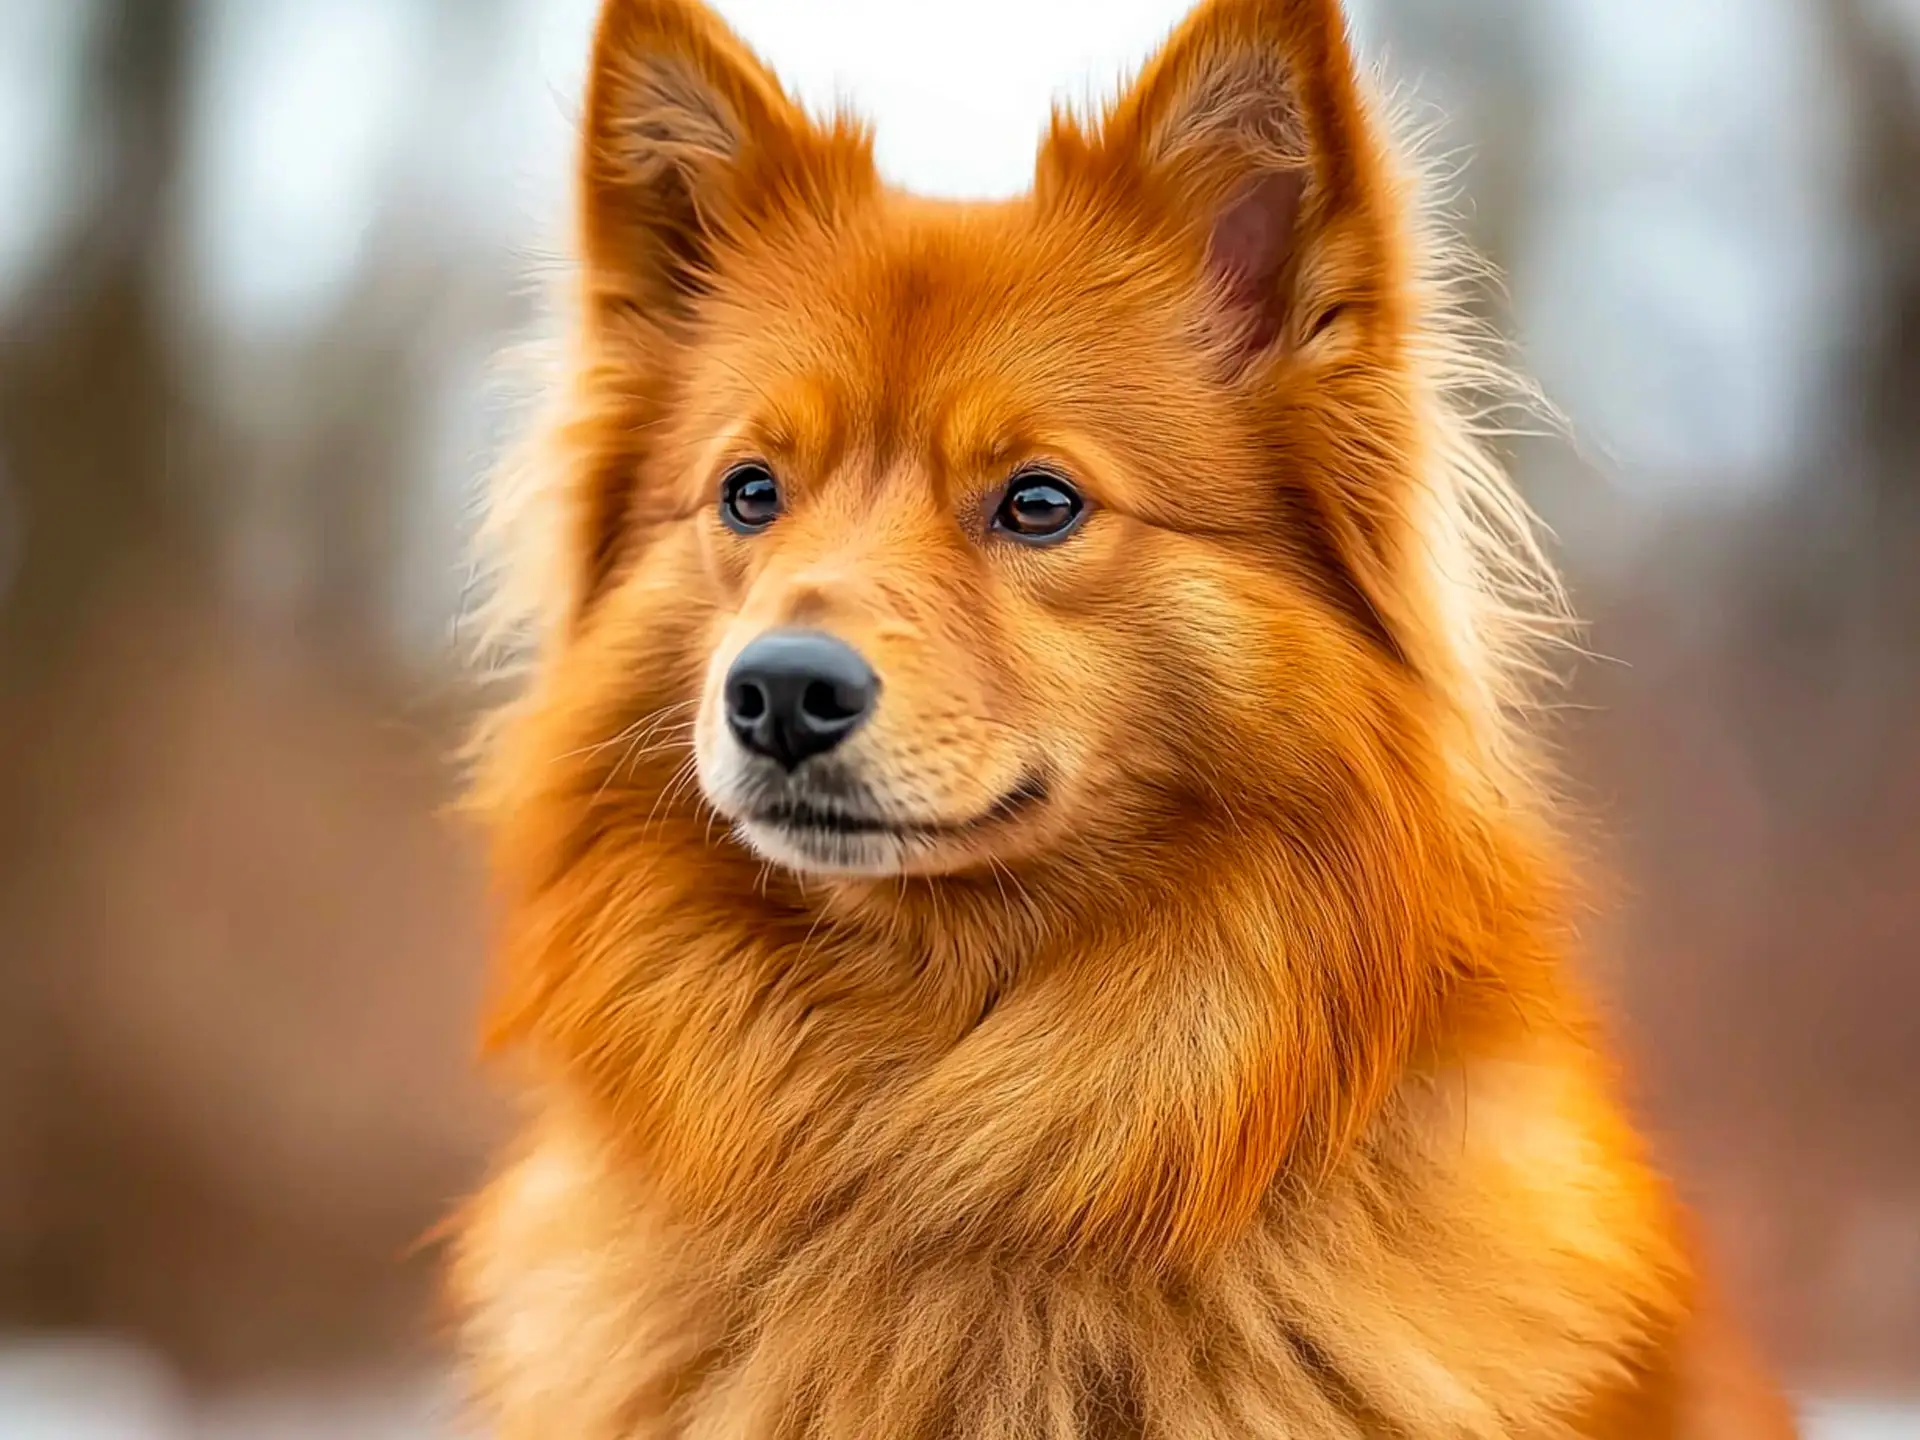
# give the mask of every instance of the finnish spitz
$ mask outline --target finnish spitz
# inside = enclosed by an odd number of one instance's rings
[[[1054,117],[1026,195],[1003,203],[936,203],[884,184],[856,120],[812,118],[698,0],[606,0],[595,37],[581,151],[574,320],[551,407],[494,519],[533,664],[484,737],[477,791],[505,916],[494,1040],[519,1056],[530,1111],[520,1146],[459,1221],[454,1277],[478,1400],[500,1440],[1280,1440],[1783,1435],[1792,1427],[1695,1282],[1683,1220],[1625,1118],[1566,959],[1570,901],[1549,777],[1526,733],[1528,681],[1561,610],[1523,510],[1468,422],[1491,369],[1450,319],[1445,250],[1421,218],[1418,180],[1355,65],[1337,0],[1210,0],[1101,115]]]

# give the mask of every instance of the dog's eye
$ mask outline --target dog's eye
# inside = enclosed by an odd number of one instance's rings
[[[780,497],[777,483],[767,467],[759,462],[746,462],[732,467],[722,480],[720,506],[723,521],[738,534],[750,534],[762,530],[776,518],[780,509]]]
[[[1066,480],[1047,471],[1033,470],[1016,475],[1009,484],[993,516],[993,528],[1015,539],[1030,543],[1050,543],[1065,538],[1075,527],[1085,509],[1084,501]]]

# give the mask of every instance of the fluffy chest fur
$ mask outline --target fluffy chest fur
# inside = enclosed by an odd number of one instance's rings
[[[1574,1057],[1531,1046],[1529,1054],[1407,1084],[1365,1152],[1311,1193],[1277,1195],[1245,1238],[1191,1274],[1149,1276],[1071,1265],[1020,1270],[981,1253],[900,1254],[885,1234],[824,1224],[791,1246],[728,1250],[683,1224],[586,1105],[553,1103],[524,1154],[482,1198],[468,1240],[465,1281],[485,1297],[474,1318],[486,1388],[510,1439],[560,1433],[588,1440],[800,1436],[1105,1437],[1660,1436],[1672,1418],[1643,1410],[1594,1430],[1609,1393],[1640,1388],[1671,1334],[1683,1284],[1656,1189],[1620,1164],[1617,1128]]]

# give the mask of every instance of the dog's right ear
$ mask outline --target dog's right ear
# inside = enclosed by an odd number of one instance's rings
[[[692,336],[701,299],[723,282],[732,256],[790,223],[831,224],[837,210],[870,193],[875,183],[868,135],[846,116],[815,126],[739,38],[698,0],[602,0],[590,64],[579,157],[578,273],[581,335],[589,356],[607,345],[617,364],[577,366],[580,390],[554,443],[575,453],[571,516],[574,552],[565,611],[577,625],[616,572],[630,545],[636,497],[659,407],[680,372],[674,355]]]
[[[711,285],[716,251],[728,237],[764,222],[775,206],[829,204],[848,168],[871,167],[864,139],[843,122],[827,132],[815,128],[770,72],[716,15],[696,0],[605,0],[598,21],[587,89],[581,162],[581,248],[590,305],[621,307],[658,326],[672,326]]]

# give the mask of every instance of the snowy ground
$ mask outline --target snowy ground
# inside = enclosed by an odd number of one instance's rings
[[[92,1341],[0,1341],[0,1440],[474,1440],[456,1423],[449,1387],[431,1380],[373,1380],[321,1389],[262,1390],[195,1405],[163,1368],[135,1350]],[[1806,1440],[1920,1440],[1920,1402],[1910,1407],[1833,1403],[1808,1406]]]
[[[1920,1440],[1920,1401],[1909,1405],[1824,1404],[1807,1407],[1806,1440]]]
[[[166,1369],[138,1350],[97,1341],[0,1340],[0,1440],[470,1440],[456,1422],[450,1386],[412,1377],[374,1377],[322,1386],[267,1388],[196,1402]]]

